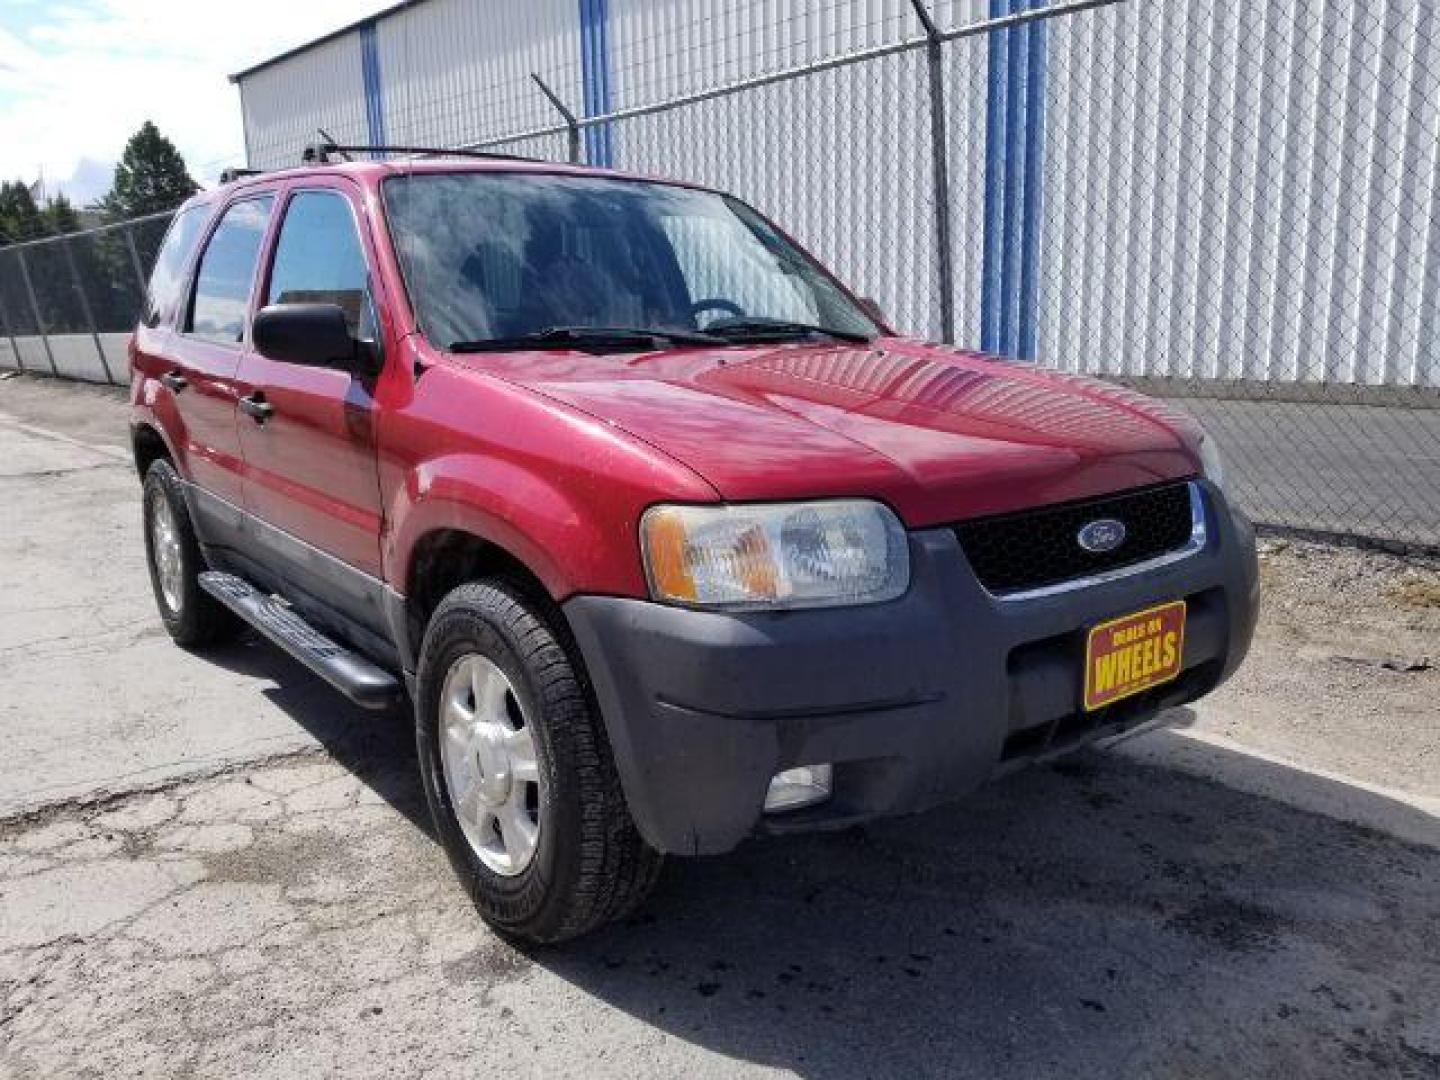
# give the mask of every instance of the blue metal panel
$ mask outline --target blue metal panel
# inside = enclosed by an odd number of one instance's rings
[[[608,0],[594,0],[596,8],[597,61],[597,115],[606,115],[612,110],[612,98],[610,84],[611,59],[609,37],[609,26],[610,20]],[[607,124],[597,128],[601,150],[600,161],[606,168],[614,165],[611,127]]]
[[[593,46],[594,41],[593,22],[593,0],[578,0],[580,35],[580,48],[582,91],[582,114],[586,116],[593,115],[595,62]],[[584,130],[585,157],[588,164],[595,161],[595,135],[593,127]]]
[[[1005,31],[1006,39],[1003,208],[1001,246],[1001,300],[999,352],[1010,357],[1017,354],[1018,316],[1017,292],[1020,275],[1020,239],[1022,228],[1020,213],[1023,196],[1023,161],[1025,154],[1025,49],[1028,26]],[[1025,7],[1026,0],[1010,0],[1009,15]]]
[[[365,111],[368,140],[373,145],[385,145],[386,141],[381,76],[377,40],[376,23],[372,20],[359,27],[361,50],[362,79],[365,98]],[[375,154],[371,156],[379,157],[384,155]]]
[[[984,190],[984,223],[981,284],[981,349],[992,352],[999,352],[1002,305],[1002,277],[1004,208],[1006,63],[1007,55],[1005,32],[988,34],[988,56]],[[990,18],[999,18],[1008,13],[1009,0],[990,0]]]
[[[988,58],[984,228],[981,289],[981,349],[1032,360],[1036,349],[1036,315],[1044,128],[1043,113],[1046,38],[1043,21],[990,34]],[[994,19],[1043,6],[1043,0],[991,0],[990,15]]]
[[[608,27],[609,17],[607,0],[579,0],[583,99],[584,115],[589,116],[606,115],[611,109]],[[613,163],[613,149],[609,124],[586,128],[584,132],[587,163],[609,168]]]
[[[1023,204],[1020,211],[1022,220],[1018,309],[1019,328],[1016,355],[1025,360],[1035,360],[1039,268],[1038,262],[1042,207],[1046,41],[1046,21],[1031,23],[1026,29],[1028,40],[1026,71]],[[1031,7],[1039,7],[1044,0],[1031,0]]]

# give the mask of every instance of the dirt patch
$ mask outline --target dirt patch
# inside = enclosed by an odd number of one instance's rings
[[[1386,595],[1402,607],[1421,609],[1440,609],[1440,572],[1416,570],[1407,571],[1404,579],[1387,586]]]
[[[1225,897],[1205,901],[1171,918],[1169,925],[1208,941],[1228,952],[1245,952],[1262,948],[1273,948],[1279,939],[1282,922],[1272,911]]]
[[[1268,538],[1260,542],[1261,613],[1250,655],[1230,683],[1195,707],[1197,726],[1262,751],[1386,788],[1406,790],[1432,799],[1440,797],[1440,607],[1414,602],[1440,590],[1440,564],[1358,549]]]
[[[1376,551],[1264,537],[1260,542],[1260,560],[1263,595],[1262,633],[1271,638],[1288,638],[1312,644],[1332,644],[1353,650],[1359,645],[1379,654],[1425,654],[1440,651],[1440,561],[1404,557]]]

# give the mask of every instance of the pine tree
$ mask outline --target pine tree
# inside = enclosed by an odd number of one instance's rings
[[[50,233],[57,235],[62,235],[79,231],[80,225],[78,214],[69,200],[64,194],[60,194],[48,200],[43,213]]]
[[[100,203],[108,216],[115,220],[126,219],[173,209],[198,190],[198,186],[189,175],[183,158],[170,141],[161,134],[153,122],[147,120],[128,142],[116,170],[111,190]]]
[[[29,187],[21,181],[0,183],[0,245],[38,238],[48,234],[49,228],[44,216],[36,204]]]

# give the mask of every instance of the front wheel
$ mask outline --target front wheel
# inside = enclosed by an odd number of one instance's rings
[[[503,581],[482,581],[459,586],[440,603],[428,626],[420,658],[416,699],[417,747],[424,786],[439,839],[486,921],[512,937],[544,943],[572,938],[631,912],[646,897],[659,875],[662,859],[639,835],[629,815],[602,722],[570,658],[545,615],[519,591]]]

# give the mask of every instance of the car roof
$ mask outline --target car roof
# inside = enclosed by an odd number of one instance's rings
[[[521,175],[559,175],[627,180],[697,188],[701,186],[670,179],[616,170],[536,160],[502,158],[437,158],[376,161],[350,161],[321,164],[307,164],[292,168],[244,175],[235,180],[198,193],[185,203],[185,207],[212,203],[226,199],[233,193],[297,179],[340,176],[349,177],[367,187],[377,186],[383,179],[393,176],[465,173],[501,173]]]

